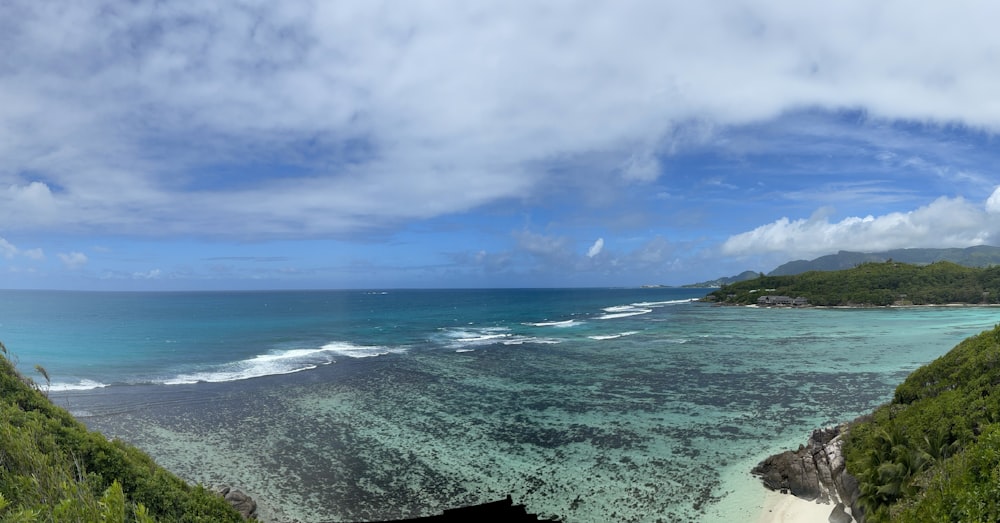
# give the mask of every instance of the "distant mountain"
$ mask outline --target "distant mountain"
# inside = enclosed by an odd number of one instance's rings
[[[849,269],[866,262],[883,262],[890,259],[900,262],[918,265],[925,265],[940,261],[947,261],[969,267],[986,267],[1000,264],[1000,247],[988,246],[977,246],[966,248],[928,249],[899,249],[875,253],[867,253],[844,251],[810,260],[799,260],[786,263],[771,271],[768,276],[794,275],[810,271],[832,271]]]
[[[685,288],[714,288],[742,281],[753,279],[759,277],[760,273],[749,270],[734,276],[728,277],[721,277],[714,280],[691,284],[682,286]]]

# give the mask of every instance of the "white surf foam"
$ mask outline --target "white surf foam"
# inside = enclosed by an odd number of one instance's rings
[[[636,334],[639,331],[627,331],[622,333],[607,335],[596,335],[588,336],[588,338],[595,340],[604,340],[617,339],[622,337],[629,336]]]
[[[85,379],[75,383],[63,383],[59,382],[53,383],[48,388],[48,390],[56,392],[61,391],[71,391],[88,390],[108,387],[108,384],[86,379]]]
[[[552,344],[559,343],[562,341],[554,338],[543,338],[523,335],[512,332],[508,327],[488,327],[478,328],[471,327],[467,328],[443,329],[439,340],[445,347],[453,349],[460,349],[482,347],[493,345],[521,345],[527,343]]]
[[[562,328],[567,327],[571,327],[583,324],[584,322],[579,321],[575,320],[567,320],[563,321],[556,321],[536,322],[532,322],[524,323],[522,324],[528,326],[543,327],[557,327]]]
[[[637,307],[630,305],[620,305],[618,306],[614,306],[603,308],[602,310],[609,313],[623,312],[633,310]]]
[[[646,314],[651,313],[653,309],[642,309],[628,308],[630,309],[625,309],[620,312],[616,312],[602,315],[596,318],[600,320],[604,320],[628,317]]]
[[[678,300],[652,301],[631,303],[627,305],[619,305],[607,307],[601,309],[605,314],[596,317],[597,319],[604,320],[634,316],[651,313],[654,309],[672,305],[682,304],[697,301],[697,299],[682,299]]]
[[[403,347],[365,346],[360,346],[347,343],[342,343],[334,342],[323,346],[319,351],[355,358],[360,358],[380,356],[388,354],[406,353],[408,349]]]
[[[661,307],[665,306],[696,302],[699,299],[695,298],[690,299],[670,300],[665,301],[643,302],[633,303],[632,306],[635,307]]]
[[[504,345],[522,345],[526,343],[541,344],[557,344],[562,343],[563,340],[551,338],[543,338],[518,336],[501,342]]]
[[[457,338],[456,341],[462,343],[468,343],[491,342],[511,337],[511,334],[486,334],[482,335]]]
[[[362,346],[341,342],[332,342],[315,349],[295,349],[263,354],[244,360],[222,365],[210,370],[181,374],[163,381],[167,385],[206,382],[228,382],[274,375],[289,374],[314,369],[319,366],[334,363],[337,356],[356,358],[364,358],[406,352],[407,349],[402,347]]]

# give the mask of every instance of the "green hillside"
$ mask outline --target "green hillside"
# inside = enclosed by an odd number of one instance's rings
[[[89,431],[67,412],[51,403],[30,380],[18,373],[8,358],[7,351],[0,343],[0,523],[29,522],[190,522],[239,522],[244,520],[223,499],[199,486],[193,487],[154,463],[145,453],[120,441],[110,441],[101,434]],[[44,377],[44,369],[39,368],[40,376]]]
[[[890,261],[878,263],[864,263],[852,269],[826,272],[814,271],[795,275],[777,276],[765,276],[724,286],[706,296],[707,300],[727,304],[755,304],[760,296],[777,295],[808,298],[810,305],[835,306],[883,306],[895,304],[912,304],[916,305],[958,303],[969,304],[1000,303],[1000,267],[978,268],[965,267],[949,262],[939,262],[923,266]]]
[[[896,390],[892,401],[874,412],[869,418],[852,426],[845,447],[848,472],[860,481],[860,501],[869,522],[1000,522],[1000,388],[1000,331],[999,327],[966,340],[937,360],[915,371]]]
[[[983,245],[965,248],[945,248],[941,249],[921,248],[899,249],[881,252],[868,253],[844,251],[810,260],[797,260],[788,262],[774,269],[768,275],[790,275],[813,271],[831,271],[848,269],[863,263],[876,262],[883,262],[890,259],[895,261],[918,265],[926,265],[942,261],[947,261],[969,267],[987,267],[1000,264],[1000,247],[988,246]]]

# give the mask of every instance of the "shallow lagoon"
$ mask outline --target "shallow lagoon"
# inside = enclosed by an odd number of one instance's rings
[[[138,444],[168,468],[195,482],[239,484],[265,504],[264,516],[273,521],[357,521],[425,515],[455,506],[503,498],[509,492],[532,512],[573,521],[720,521],[752,518],[762,498],[747,470],[765,455],[803,442],[812,428],[853,418],[884,401],[907,372],[947,351],[962,339],[994,325],[1000,310],[988,308],[839,309],[763,309],[718,307],[686,301],[691,290],[639,290],[498,292],[496,305],[487,304],[491,292],[451,295],[465,306],[455,308],[440,296],[406,296],[406,307],[368,309],[340,305],[369,319],[368,328],[339,332],[296,314],[282,314],[268,330],[255,325],[264,346],[249,348],[235,360],[230,346],[218,361],[141,372],[163,379],[129,384],[121,376],[81,375],[113,386],[52,394],[92,427]],[[221,382],[231,364],[263,360],[334,343],[370,351],[315,354],[296,372]],[[163,384],[194,372],[221,378],[217,383]],[[33,361],[21,342],[17,350],[23,362]],[[204,330],[225,341],[226,333]],[[221,314],[231,319],[222,299]],[[231,338],[244,339],[238,327]]]

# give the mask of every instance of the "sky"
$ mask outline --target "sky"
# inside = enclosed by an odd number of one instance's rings
[[[952,2],[868,1],[459,1],[60,1],[6,0],[0,11],[0,288],[95,290],[162,290],[619,286],[687,284],[837,252],[1000,244],[1000,30],[1000,2],[956,0]]]

